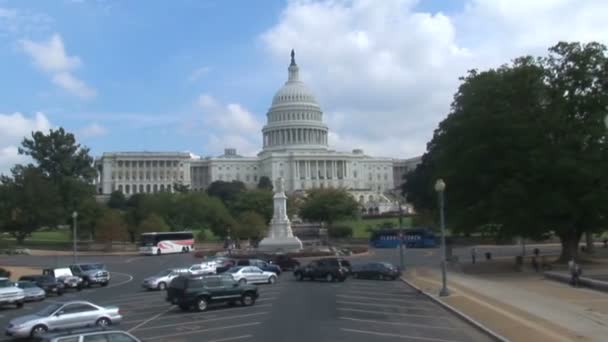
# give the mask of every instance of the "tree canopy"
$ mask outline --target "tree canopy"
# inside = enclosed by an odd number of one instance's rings
[[[121,191],[113,191],[110,195],[110,196],[109,200],[107,204],[109,208],[122,210],[126,208],[127,202],[127,201],[124,195]]]
[[[213,181],[207,189],[207,194],[214,197],[219,198],[226,206],[230,206],[231,203],[235,200],[239,193],[244,192],[246,188],[245,184],[239,181],[233,181],[229,182],[221,181]]]
[[[447,184],[446,193],[447,222],[452,231],[469,232],[478,231],[488,224],[496,227],[499,235],[538,238],[554,232],[562,241],[562,259],[567,259],[576,254],[576,247],[582,233],[605,227],[608,202],[608,179],[601,176],[608,172],[608,144],[604,122],[608,105],[608,59],[605,46],[598,44],[560,43],[550,49],[548,56],[539,58],[523,57],[499,68],[480,72],[472,69],[464,78],[454,98],[449,115],[437,128],[418,167],[407,175],[403,188],[408,199],[419,210],[435,210],[437,201],[433,188],[435,180],[442,177]]]
[[[359,205],[353,197],[346,191],[342,189],[326,188],[328,189],[317,189],[309,190],[300,209],[300,214],[302,218],[311,221],[318,221],[325,222],[330,225],[337,220],[352,218],[358,217],[359,211]]]
[[[263,176],[259,178],[259,180],[257,186],[258,189],[270,190],[271,192],[273,189],[273,184],[269,177],[265,176]]]
[[[266,189],[255,189],[253,190],[245,191],[238,194],[231,206],[231,210],[234,216],[237,217],[242,213],[247,212],[254,212],[260,215],[266,223],[270,222],[273,214],[273,193]]]

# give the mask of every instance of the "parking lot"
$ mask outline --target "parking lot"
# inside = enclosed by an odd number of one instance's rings
[[[146,291],[140,287],[142,279],[168,267],[184,266],[195,262],[191,255],[173,255],[158,257],[138,257],[132,258],[106,257],[95,260],[105,262],[113,277],[111,284],[106,288],[97,287],[79,292],[66,293],[63,297],[49,297],[44,302],[28,303],[21,310],[10,307],[0,309],[0,327],[5,328],[10,318],[33,313],[52,302],[79,299],[89,300],[97,304],[119,306],[124,320],[117,328],[128,331],[144,341],[308,341],[444,341],[448,342],[489,341],[487,337],[400,281],[347,280],[343,283],[329,283],[318,281],[296,281],[290,272],[283,273],[276,284],[259,286],[260,297],[253,307],[217,305],[202,313],[183,312],[175,306],[170,305],[164,300],[165,292]],[[23,263],[31,264],[35,261],[22,259]],[[0,342],[10,341],[9,337],[2,337]]]

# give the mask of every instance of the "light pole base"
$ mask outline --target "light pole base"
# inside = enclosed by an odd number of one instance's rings
[[[439,296],[442,297],[446,297],[450,295],[450,291],[446,288],[442,288],[439,293]]]

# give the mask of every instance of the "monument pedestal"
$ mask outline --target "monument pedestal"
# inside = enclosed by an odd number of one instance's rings
[[[276,183],[276,191],[273,197],[274,207],[273,217],[270,223],[269,235],[261,241],[258,246],[258,251],[269,252],[296,252],[302,250],[303,246],[299,238],[295,237],[291,228],[291,224],[286,212],[286,201],[287,197],[284,192],[284,182],[282,178],[279,178]]]

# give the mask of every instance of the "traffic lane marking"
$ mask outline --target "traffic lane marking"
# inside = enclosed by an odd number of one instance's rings
[[[389,333],[377,332],[365,330],[358,329],[340,328],[341,331],[377,336],[388,337],[393,337],[401,339],[405,339],[425,341],[444,342],[462,342],[458,340],[445,339],[428,337],[407,335],[401,334]]]
[[[205,324],[225,320],[236,320],[265,315],[269,313],[268,311],[261,311],[263,312],[250,313],[246,314],[225,316],[213,318],[203,318],[195,321],[183,322],[176,323],[170,324],[156,325],[148,327],[140,328],[140,327],[148,322],[145,322],[134,327],[127,331],[131,332],[136,330],[140,332],[143,331],[159,329],[174,328],[183,328],[184,326]]]
[[[157,314],[147,319],[135,326],[128,330],[126,331],[131,332],[144,325],[158,318],[169,311],[173,309],[173,307],[168,307],[170,308]]]
[[[383,321],[367,319],[363,319],[352,317],[346,317],[342,316],[338,319],[349,321],[362,323],[366,323],[379,324],[400,326],[409,327],[414,327],[420,329],[429,329],[452,330],[461,330],[455,327],[443,326],[438,326],[426,324],[413,323],[405,322],[399,322]]]
[[[374,311],[361,309],[351,308],[340,307],[336,310],[343,311],[362,313],[380,315],[396,316],[405,317],[428,318],[448,320],[451,318],[443,315],[437,315],[433,314],[433,315],[418,314],[404,313],[396,312],[378,311]]]
[[[380,304],[361,302],[343,301],[339,300],[335,303],[346,305],[353,305],[368,306],[384,308],[393,308],[403,310],[416,310],[429,312],[436,311],[438,310],[435,308],[424,307],[414,306],[406,306],[408,307],[393,305]]]
[[[110,284],[104,287],[100,287],[105,289],[117,287],[124,285],[134,280],[134,277],[131,275],[126,273],[118,272],[110,272],[111,277],[113,278],[114,275],[123,275],[128,277],[128,279],[124,281],[114,284]]]
[[[381,301],[379,302],[386,301],[387,301],[395,303],[412,304],[416,304],[425,302],[428,303],[428,302],[422,299],[418,300],[407,300],[396,298],[385,298],[371,297],[355,295],[343,294],[337,294],[336,297],[351,298],[362,300]]]
[[[222,313],[227,313],[227,314],[244,311],[249,312],[258,308],[267,308],[272,307],[272,304],[261,304],[251,307],[247,307],[225,308],[223,309],[218,307],[216,308],[212,307],[207,310],[209,311],[201,312],[185,312],[180,309],[175,308],[167,313],[163,316],[163,320],[174,320],[172,319],[183,320],[189,319],[194,320],[200,317],[223,317]],[[120,323],[125,324],[130,324],[137,323],[147,320],[145,319],[133,319],[129,320],[124,320]],[[136,316],[140,315],[136,313],[129,315],[129,317]],[[151,313],[146,313],[144,314],[148,315]]]
[[[251,323],[246,323],[234,325],[216,327],[184,332],[175,333],[173,334],[168,334],[159,336],[143,337],[139,337],[141,338],[146,340],[146,341],[162,339],[169,338],[174,338],[180,336],[196,334],[211,332],[229,329],[234,329],[244,327],[249,327],[259,325],[262,323],[260,322],[249,322]],[[229,340],[223,340],[226,341],[231,341]],[[169,340],[172,341],[174,340]]]

